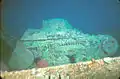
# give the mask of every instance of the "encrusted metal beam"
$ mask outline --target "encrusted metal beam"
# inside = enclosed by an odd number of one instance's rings
[[[16,71],[6,72],[8,71],[4,72],[1,73],[1,77],[4,79],[120,79],[120,57],[110,58],[107,57],[107,58],[97,60],[91,59],[93,60],[85,62],[81,62],[74,64],[70,64],[58,66],[49,67],[45,68],[37,68],[26,70]]]

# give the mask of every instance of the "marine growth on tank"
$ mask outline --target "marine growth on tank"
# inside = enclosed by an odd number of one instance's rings
[[[83,32],[82,31],[75,28],[68,23],[67,20],[65,20],[61,18],[57,18],[53,19],[43,20],[43,24],[41,29],[30,29],[26,30],[24,34],[18,42],[17,41],[16,47],[12,53],[12,56],[9,61],[9,67],[14,70],[17,69],[27,69],[36,67],[36,66],[41,68],[51,66],[55,66],[72,63],[76,63],[82,61],[87,61],[93,59],[98,59],[111,56],[115,54],[119,46],[117,40],[113,37],[109,35],[105,35],[99,34],[98,35],[94,34],[87,34]],[[15,64],[16,63],[18,64]]]

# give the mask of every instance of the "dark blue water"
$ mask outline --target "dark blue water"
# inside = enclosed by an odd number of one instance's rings
[[[4,0],[3,11],[4,16],[3,17],[3,24],[5,29],[7,33],[18,38],[23,35],[24,31],[28,29],[29,28],[41,28],[43,19],[44,20],[54,18],[62,18],[67,20],[72,26],[81,30],[86,33],[99,34],[107,34],[111,35],[117,39],[120,44],[120,4],[117,3],[117,0],[77,0],[37,0],[9,0]],[[117,55],[119,54],[120,56],[120,53],[117,53]]]

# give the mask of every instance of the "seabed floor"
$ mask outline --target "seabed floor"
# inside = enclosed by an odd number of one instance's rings
[[[4,79],[120,79],[120,57],[116,57],[112,58],[107,57],[107,58],[96,60],[93,59],[93,60],[85,62],[81,62],[73,64],[62,65],[60,66],[56,66],[44,68],[35,68],[27,70],[14,71],[8,72],[9,71],[1,72],[1,78]]]

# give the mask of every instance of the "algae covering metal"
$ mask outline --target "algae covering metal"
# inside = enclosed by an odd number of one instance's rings
[[[92,58],[92,61],[83,62],[79,62],[75,64],[70,64],[58,66],[49,67],[45,68],[35,68],[27,70],[16,71],[8,72],[6,71],[1,73],[1,75],[2,79],[119,79],[120,77],[120,57],[112,58],[107,57],[107,58],[100,59],[98,60],[93,60]]]
[[[98,59],[106,57],[111,56],[116,52],[118,48],[118,44],[116,39],[113,37],[109,35],[102,35],[86,34],[79,30],[71,26],[66,20],[62,19],[50,19],[48,20],[44,20],[43,23],[43,27],[40,29],[28,29],[21,38],[16,45],[16,47],[9,62],[9,65],[11,69],[27,69],[35,67],[34,60],[39,57],[41,59],[43,59],[47,61],[49,65],[50,66],[54,66],[72,63],[76,63],[82,61],[87,61],[93,59],[91,58]]]

